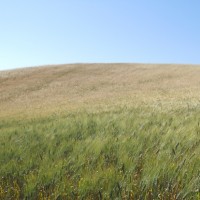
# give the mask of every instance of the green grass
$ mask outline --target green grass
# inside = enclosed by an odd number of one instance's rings
[[[200,108],[188,109],[179,109],[164,111],[151,108],[140,107],[138,108],[122,108],[110,111],[93,113],[91,112],[83,111],[40,118],[33,118],[28,120],[6,119],[0,121],[0,199],[200,199]]]

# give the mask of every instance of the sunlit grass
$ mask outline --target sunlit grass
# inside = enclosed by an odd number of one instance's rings
[[[137,108],[128,107],[105,111],[91,112],[85,111],[75,112],[59,115],[52,115],[23,120],[11,119],[4,119],[0,124],[0,199],[117,199],[200,199],[200,108],[196,107],[192,108],[183,108],[167,110],[157,109],[150,107],[141,106]]]

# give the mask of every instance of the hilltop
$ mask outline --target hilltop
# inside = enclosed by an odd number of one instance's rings
[[[19,115],[23,114],[27,115],[40,113],[41,114],[82,109],[92,109],[96,107],[100,107],[105,109],[105,105],[114,106],[124,105],[128,106],[145,104],[153,106],[162,105],[165,107],[169,107],[173,104],[185,106],[188,102],[197,104],[200,97],[200,90],[199,92],[200,83],[199,79],[200,75],[200,66],[186,65],[127,64],[69,64],[67,65],[58,65],[28,68],[5,71],[0,71],[0,116],[4,116]]]

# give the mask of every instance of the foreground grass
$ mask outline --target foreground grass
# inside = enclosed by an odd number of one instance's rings
[[[56,115],[43,118],[36,118],[28,120],[5,119],[0,122],[0,199],[200,199],[200,108],[190,109],[180,109],[165,111],[160,111],[149,108],[126,108],[104,112],[93,113],[89,113],[85,111],[64,115]]]

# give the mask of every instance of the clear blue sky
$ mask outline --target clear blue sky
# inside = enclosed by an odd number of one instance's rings
[[[15,0],[0,0],[0,69],[6,69],[19,67],[34,66],[48,64],[94,62],[120,62],[143,63],[183,63],[200,64],[200,0],[111,0]]]

